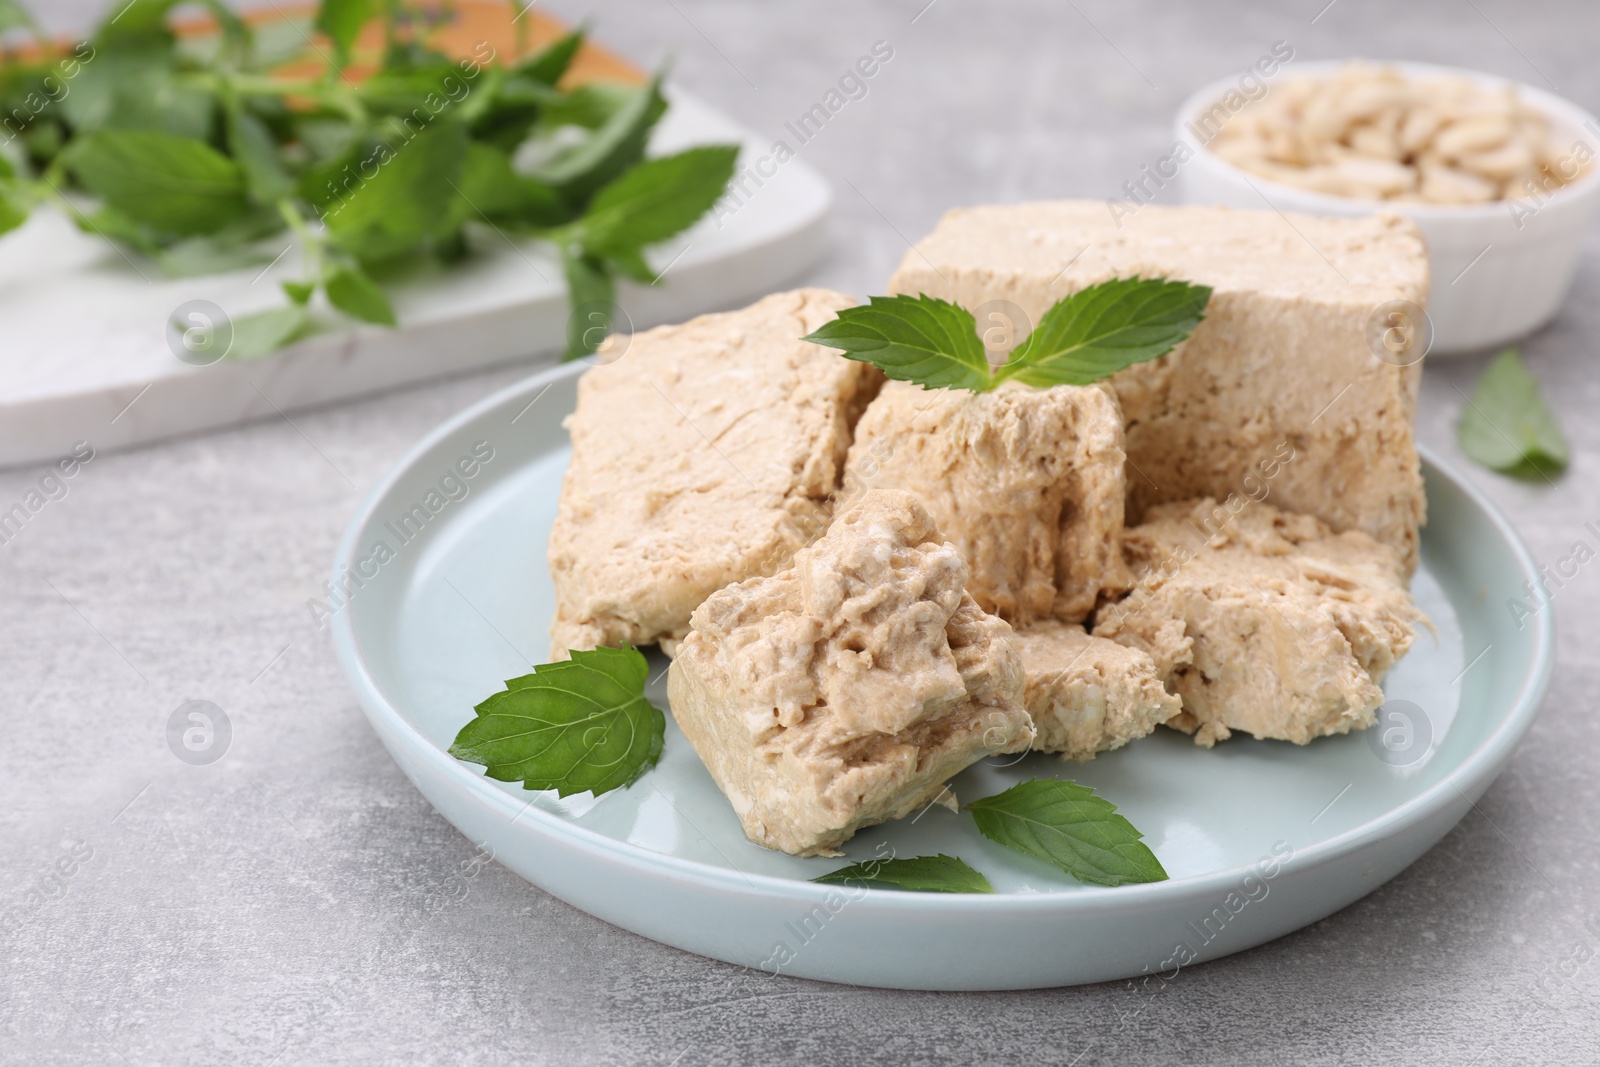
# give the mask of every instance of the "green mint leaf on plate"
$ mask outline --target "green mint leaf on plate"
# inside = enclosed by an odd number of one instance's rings
[[[369,276],[357,268],[341,267],[331,272],[324,282],[324,289],[329,301],[335,308],[363,321],[392,327],[396,325],[395,313],[385,294]]]
[[[839,310],[837,317],[802,339],[841,350],[846,358],[873,364],[891,378],[915,383],[925,388],[950,387],[982,392],[993,387],[985,349],[977,334],[973,315],[963,307],[932,296],[872,296],[868,305]]]
[[[676,154],[642,161],[597,191],[575,229],[584,248],[593,253],[627,252],[664,241],[687,229],[719,200],[731,178],[739,150],[737,145],[719,145],[692,148]]]
[[[1108,802],[1090,788],[1063,779],[1037,779],[1019,784],[999,794],[967,803],[966,808],[985,837],[1054,865],[1079,880],[1109,886],[1165,880],[1168,876],[1157,859],[1142,841],[1142,834]]]
[[[485,765],[487,776],[500,781],[521,781],[527,790],[556,790],[561,797],[587,791],[597,795],[629,785],[658,761],[662,750],[665,720],[662,712],[645,699],[643,691],[648,675],[648,662],[637,649],[625,647],[574,651],[569,661],[540,665],[529,675],[507,681],[506,688],[475,707],[477,717],[462,728],[448,751],[460,760]]]
[[[924,388],[947,387],[984,392],[1009,379],[1040,387],[1068,384],[1085,385],[1105,378],[1134,363],[1159,357],[1187,338],[1202,317],[1211,289],[1182,282],[1135,278],[1111,280],[1091,286],[1054,304],[999,370],[992,372],[971,312],[955,304],[925,295],[870,298],[870,305],[841,310],[836,318],[803,339],[840,349],[846,357],[875,364],[890,378],[916,383]]]
[[[1509,348],[1501,352],[1482,375],[1473,398],[1464,409],[1457,427],[1458,444],[1469,457],[1493,470],[1528,479],[1544,478],[1562,471],[1570,461],[1570,444],[1543,399],[1538,380],[1527,370],[1515,348]]]
[[[248,211],[244,177],[238,164],[201,141],[163,132],[144,130],[100,130],[74,145],[69,156],[73,173],[84,187],[122,215],[166,234],[185,236],[214,232]]]
[[[859,887],[959,893],[993,893],[994,889],[985,877],[958,858],[939,854],[901,859],[871,860],[842,868],[813,879],[815,883]]]
[[[1103,379],[1130,365],[1162,356],[1188,337],[1203,318],[1212,289],[1183,282],[1133,277],[1106,281],[1081,290],[1052,305],[1026,339],[1014,349],[1008,362],[996,372],[996,382],[1012,379],[1043,387],[1065,384],[1084,385]]]

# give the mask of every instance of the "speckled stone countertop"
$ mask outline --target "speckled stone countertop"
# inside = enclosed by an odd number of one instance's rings
[[[863,990],[770,977],[669,949],[590,918],[491,863],[459,885],[474,846],[431,810],[378,745],[306,610],[361,493],[431,426],[523,372],[500,371],[119,455],[100,455],[0,555],[0,908],[17,910],[0,936],[0,1061],[22,1064],[750,1064],[755,1063],[1596,1064],[1600,1055],[1600,863],[1592,836],[1600,822],[1599,573],[1586,568],[1556,592],[1560,661],[1542,718],[1477,810],[1411,869],[1357,904],[1278,942],[1186,971],[1154,998],[1123,984],[1034,992],[960,995]],[[540,7],[572,20],[592,13],[604,40],[644,64],[674,54],[676,81],[775,139],[877,40],[891,43],[894,58],[801,152],[837,185],[836,253],[806,280],[857,293],[875,292],[913,239],[953,204],[1110,193],[1169,148],[1170,113],[1191,88],[1247,65],[1280,39],[1305,59],[1368,55],[1468,65],[1555,89],[1591,109],[1600,107],[1600,9],[1591,4],[1486,0],[1163,3],[1049,2],[738,3],[727,0],[554,1]],[[1484,359],[1430,365],[1424,379],[1420,435],[1509,511],[1540,562],[1559,560],[1600,516],[1600,351],[1600,233],[1594,233],[1566,310],[1523,348],[1574,441],[1574,467],[1554,487],[1513,482],[1471,466],[1454,447],[1452,425]],[[217,702],[233,725],[227,756],[208,767],[180,763],[165,741],[168,715],[188,698]],[[101,5],[91,0],[33,0],[54,26],[82,25]],[[39,472],[0,472],[0,502],[21,498]]]

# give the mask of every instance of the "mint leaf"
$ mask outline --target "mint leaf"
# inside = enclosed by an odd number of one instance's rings
[[[566,94],[534,78],[495,67],[489,69],[472,95],[463,101],[459,114],[463,121],[469,124],[473,138],[509,152],[514,151],[526,140],[533,129],[545,116],[549,108],[560,103]]]
[[[544,49],[517,67],[515,73],[527,77],[553,88],[568,69],[584,42],[586,34],[582,29],[563,35]]]
[[[335,308],[363,321],[389,326],[396,326],[395,314],[387,297],[372,279],[357,268],[342,267],[332,272],[325,281],[324,288],[329,301]]]
[[[1561,472],[1570,461],[1570,444],[1543,399],[1538,380],[1525,367],[1516,348],[1506,348],[1484,371],[1471,402],[1466,406],[1457,425],[1458,444],[1468,456],[1488,468],[1522,478],[1539,479]]]
[[[1037,779],[1019,784],[999,794],[966,804],[983,836],[1054,865],[1079,880],[1108,886],[1165,880],[1168,876],[1135,828],[1114,807],[1088,787],[1060,779]]]
[[[282,161],[279,146],[265,122],[234,102],[226,110],[226,129],[228,150],[241,169],[248,192],[258,204],[271,205],[294,192],[294,183]]]
[[[568,221],[572,214],[565,201],[553,187],[517,173],[513,168],[507,153],[490,145],[474,141],[468,145],[458,188],[463,201],[461,214],[463,221],[480,219],[491,224],[506,223],[519,227],[555,226]]]
[[[440,117],[410,140],[381,146],[369,156],[372,175],[326,207],[324,220],[336,244],[364,260],[380,260],[411,251],[417,244],[448,229],[455,221],[448,207],[454,200],[467,144],[465,129],[459,124]]]
[[[74,212],[72,216],[74,223],[81,232],[95,235],[108,240],[124,243],[147,255],[154,256],[161,254],[162,248],[151,237],[146,227],[109,206],[103,206],[96,211],[89,213]]]
[[[310,332],[311,320],[305,309],[296,304],[257,312],[232,320],[233,338],[224,358],[234,361],[248,361],[269,355]]]
[[[993,893],[994,889],[985,877],[958,858],[941,854],[903,859],[872,860],[839,869],[811,880],[821,884],[855,886],[923,891],[966,893]]]
[[[624,105],[629,101],[636,90],[626,85],[603,82],[589,82],[557,94],[544,104],[540,116],[541,125],[550,128],[568,125],[591,129],[600,128]]]
[[[678,154],[642,161],[598,191],[575,229],[584,247],[593,253],[626,252],[664,241],[689,227],[718,201],[731,178],[739,150],[735,144],[691,148]]]
[[[73,50],[76,76],[71,78],[69,91],[59,97],[61,111],[78,137],[100,128],[159,130],[204,141],[211,140],[216,117],[216,99],[206,84],[211,78],[196,78],[190,71],[178,69],[184,61],[175,53],[173,36],[164,23],[166,9],[173,5],[162,0],[143,0],[127,6],[122,17],[104,28],[94,45],[81,44]]]
[[[614,303],[614,283],[606,264],[574,247],[565,246],[562,253],[563,265],[568,288],[569,311],[567,333],[567,344],[563,359],[570,360],[591,354],[612,330]]]
[[[609,251],[604,260],[614,273],[645,285],[653,285],[659,278],[657,272],[652,268],[639,250],[635,249]]]
[[[500,781],[521,781],[527,790],[556,790],[560,796],[587,791],[598,795],[630,784],[659,760],[663,744],[665,716],[642,696],[649,669],[643,654],[631,647],[573,651],[570,661],[539,665],[532,674],[509,680],[505,688],[475,707],[477,717],[462,728],[448,751],[460,760],[485,765],[487,776]]]
[[[167,234],[183,236],[212,232],[243,215],[248,208],[243,175],[236,163],[201,141],[155,131],[99,130],[75,145],[70,154],[71,167],[79,182],[120,214]]]
[[[927,388],[952,387],[982,392],[993,387],[986,353],[971,313],[958,305],[925,295],[872,296],[869,305],[839,310],[837,317],[802,339],[842,350],[846,358],[874,364],[892,379],[910,381]]]
[[[1130,365],[1162,356],[1190,335],[1201,320],[1212,290],[1208,287],[1161,279],[1143,279],[1137,277],[1101,282],[1073,294],[1052,306],[996,375],[996,382],[1012,379],[1043,387],[1064,384],[1082,385],[1101,380]]]
[[[342,60],[348,60],[349,54],[362,28],[376,13],[374,0],[323,0],[318,11],[314,24],[315,28],[328,36]]]
[[[250,244],[218,235],[207,235],[182,239],[165,247],[153,248],[148,253],[168,277],[191,277],[243,269],[268,264],[273,257]]]
[[[627,101],[584,141],[561,153],[533,173],[533,177],[555,187],[575,206],[582,206],[594,192],[620,175],[643,157],[650,130],[666,110],[666,102],[660,91],[660,74],[645,87],[632,91]]]

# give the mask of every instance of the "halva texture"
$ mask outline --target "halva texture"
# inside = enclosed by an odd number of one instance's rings
[[[698,607],[668,675],[671,713],[736,812],[748,837],[758,844],[798,855],[829,854],[861,828],[910,814],[942,797],[949,777],[990,754],[1025,751],[1035,734],[1023,704],[1023,674],[1004,622],[984,612],[964,590],[969,570],[954,546],[944,542],[926,510],[908,493],[874,490],[846,509],[819,541],[797,553],[790,570],[723,588]]]
[[[1183,711],[1168,724],[1195,734],[1196,742],[1208,747],[1235,731],[1298,743],[1371,725],[1384,698],[1378,683],[1411,645],[1420,615],[1407,592],[1400,558],[1394,549],[1357,530],[1335,534],[1319,519],[1248,501],[1236,509],[1208,499],[1152,507],[1145,523],[1125,531],[1123,548],[1139,580],[1129,597],[1099,611],[1094,633],[1150,654],[1169,689],[1181,698]]]
[[[1413,430],[1421,345],[1393,348],[1409,327],[1416,328],[1429,289],[1428,258],[1416,224],[1393,215],[1340,219],[1205,207],[1131,206],[1122,202],[1067,201],[988,206],[952,211],[906,256],[888,285],[893,294],[926,293],[994,314],[995,301],[1010,301],[1020,339],[1050,306],[1075,291],[1112,277],[1163,276],[1213,287],[1205,318],[1187,341],[1160,359],[1130,367],[1112,378],[1126,421],[1128,519],[1138,522],[1150,505],[1202,496],[1254,495],[1260,482],[1259,466],[1274,455],[1290,455],[1268,487],[1276,505],[1314,515],[1338,531],[1359,529],[1397,550],[1407,574],[1414,568],[1424,501]]]
[[[1025,705],[1037,729],[1033,749],[1060,754],[1065,759],[1082,761],[1146,735],[1181,711],[1179,698],[1167,691],[1152,657],[1139,649],[1086,633],[1080,625],[1047,620],[1012,634],[1012,642],[1020,657],[1025,676]]]
[[[911,491],[923,502],[943,535],[956,545],[972,571],[966,588],[980,606],[1019,627],[1041,618],[1083,619],[1103,595],[1125,592],[1130,582],[1120,554],[1125,492],[1122,418],[1115,395],[1105,386],[1036,388],[1012,382],[985,394],[956,389],[926,390],[907,382],[888,382],[860,420],[846,466],[845,497],[871,487]]]
[[[798,339],[857,301],[838,293],[811,289],[774,294],[741,311],[706,316],[604,343],[600,363],[579,379],[577,409],[567,422],[574,448],[549,543],[549,562],[558,601],[552,632],[552,659],[563,658],[569,649],[661,641],[667,648],[687,630],[691,611],[714,591],[732,582],[783,569],[798,549],[826,530],[854,423],[880,380],[875,369]]]

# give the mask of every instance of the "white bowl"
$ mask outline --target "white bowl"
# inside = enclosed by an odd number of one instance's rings
[[[1354,199],[1318,193],[1252,175],[1211,152],[1192,131],[1190,123],[1240,84],[1237,75],[1210,84],[1190,96],[1179,109],[1174,132],[1193,154],[1180,170],[1184,202],[1338,216],[1357,216],[1386,211],[1412,218],[1422,228],[1430,251],[1432,286],[1427,309],[1433,328],[1432,354],[1450,354],[1485,349],[1521,338],[1553,318],[1571,285],[1587,227],[1600,203],[1600,162],[1593,163],[1579,179],[1549,195],[1533,214],[1516,215],[1507,200],[1478,205],[1441,206]],[[1408,62],[1383,62],[1412,79],[1464,76],[1493,89],[1513,85],[1524,101],[1550,117],[1554,142],[1565,147],[1582,140],[1599,157],[1600,123],[1587,110],[1536,88],[1467,69]],[[1269,88],[1295,77],[1332,75],[1345,61],[1288,64],[1268,83]]]

